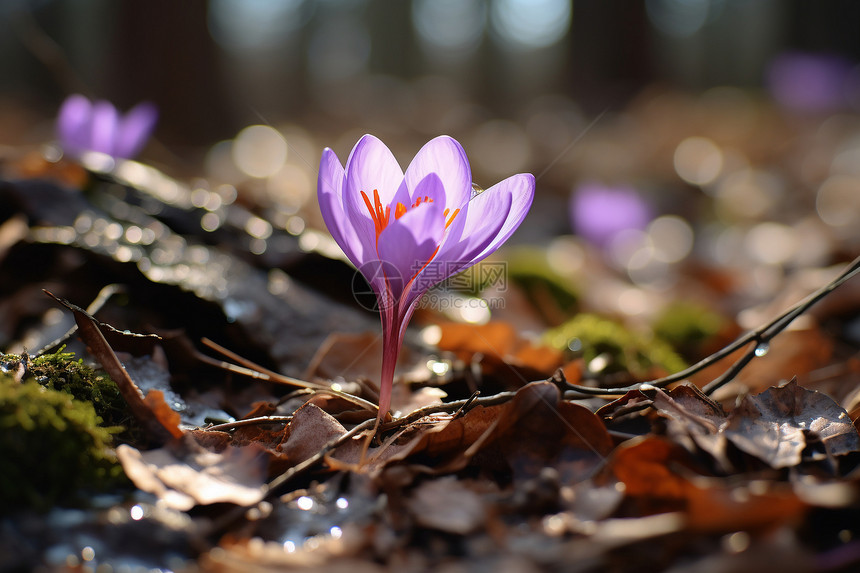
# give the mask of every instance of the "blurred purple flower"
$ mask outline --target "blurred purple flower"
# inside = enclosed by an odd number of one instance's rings
[[[606,247],[619,232],[630,229],[643,230],[652,219],[651,208],[634,188],[627,186],[618,186],[612,187],[593,182],[589,182],[581,185],[576,189],[570,200],[570,215],[574,231],[589,242],[601,248]]]
[[[110,102],[102,100],[92,102],[82,95],[76,94],[68,97],[63,103],[60,109],[56,127],[59,140],[64,152],[72,156],[78,156],[87,151],[100,152],[116,158],[132,158],[141,151],[154,129],[157,118],[157,109],[152,103],[140,103],[122,116]]]
[[[766,81],[773,97],[781,106],[798,111],[826,111],[840,108],[845,105],[849,96],[848,91],[852,70],[850,62],[838,56],[820,55],[798,52],[786,52],[776,57],[768,67]]]
[[[516,174],[480,193],[473,193],[470,165],[460,143],[447,136],[440,136],[427,143],[416,155],[404,173],[389,149],[377,138],[366,134],[355,145],[344,168],[333,151],[327,148],[323,151],[319,170],[318,198],[324,220],[333,237],[350,260],[369,282],[376,295],[381,316],[383,337],[383,358],[377,424],[389,411],[395,366],[407,325],[420,297],[434,284],[477,263],[493,252],[516,230],[529,210],[534,196],[535,180],[531,174]]]

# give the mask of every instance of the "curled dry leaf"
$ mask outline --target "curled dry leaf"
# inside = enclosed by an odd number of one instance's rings
[[[690,449],[691,442],[712,456],[725,471],[731,468],[726,453],[727,441],[746,453],[760,459],[774,468],[794,467],[804,461],[820,461],[860,450],[860,436],[847,412],[827,395],[804,388],[792,381],[783,386],[771,388],[757,395],[745,397],[737,408],[726,416],[721,407],[694,387],[681,385],[668,392],[658,389],[646,392],[635,389],[597,412],[610,420],[643,405],[652,405],[656,414],[667,420],[666,431],[669,436]]]
[[[792,467],[798,464],[806,457],[813,460],[842,455],[860,450],[860,437],[847,412],[827,395],[800,387],[794,380],[783,386],[771,388],[755,396],[747,396],[731,414],[725,432],[728,439],[740,449],[765,461],[774,468]],[[805,451],[807,447],[819,443],[823,445],[824,452]]]
[[[668,392],[657,389],[654,396],[653,406],[658,414],[667,420],[667,434],[676,441],[692,449],[690,442],[713,457],[724,471],[730,469],[730,463],[726,455],[726,437],[720,432],[726,421],[726,415],[721,406],[706,396],[696,386],[680,385]]]
[[[496,454],[506,461],[513,473],[515,479],[536,477],[544,466],[550,465],[558,469],[563,483],[575,482],[585,478],[601,463],[613,448],[612,440],[601,420],[586,408],[574,403],[562,401],[557,387],[549,382],[534,382],[520,389],[493,431],[485,452],[490,455]]]
[[[289,437],[281,448],[293,463],[299,463],[317,454],[328,442],[341,436],[346,433],[345,428],[335,419],[320,408],[311,403],[307,403],[296,411],[289,426]]]
[[[138,488],[156,495],[165,506],[182,511],[190,509],[196,505],[205,505],[222,502],[246,506],[259,502],[264,496],[263,482],[265,461],[257,447],[227,448],[222,454],[208,451],[200,447],[190,436],[162,448],[142,452],[128,445],[120,445],[117,449],[117,456],[126,474]]]
[[[145,398],[142,392],[134,382],[105,338],[99,327],[99,323],[88,313],[82,309],[45,291],[48,295],[73,312],[80,335],[104,369],[114,381],[132,413],[138,421],[147,431],[151,439],[157,443],[164,443],[172,439],[181,437],[183,433],[179,426],[181,417],[166,404],[162,391],[152,389]]]

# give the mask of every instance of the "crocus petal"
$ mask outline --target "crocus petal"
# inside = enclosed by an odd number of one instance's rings
[[[379,139],[371,135],[364,135],[354,147],[347,161],[345,169],[346,175],[346,191],[354,191],[357,197],[362,190],[370,196],[374,190],[378,190],[382,204],[387,205],[392,203],[403,179],[403,172],[394,156],[386,145]],[[408,197],[397,197],[401,202]]]
[[[484,192],[485,194],[498,188],[507,191],[513,196],[510,211],[502,227],[494,239],[477,255],[472,260],[470,265],[479,262],[499,248],[516,230],[523,221],[531,206],[534,197],[535,185],[535,177],[531,174],[517,174],[500,182]]]
[[[322,154],[319,170],[318,187],[318,199],[320,208],[324,221],[332,236],[341,248],[347,257],[359,269],[364,259],[364,254],[361,249],[361,244],[356,237],[355,230],[345,212],[342,195],[344,175],[344,170],[339,160],[333,150],[326,148]]]
[[[390,294],[396,300],[400,299],[406,286],[411,280],[431,258],[436,251],[444,233],[444,221],[442,215],[442,205],[434,202],[420,205],[393,222],[382,232],[379,239],[378,250],[388,281]]]
[[[464,222],[463,234],[456,243],[449,244],[446,242],[440,250],[440,256],[449,260],[448,268],[451,274],[458,272],[477,261],[474,259],[497,239],[507,222],[513,207],[514,197],[510,189],[506,187],[497,187],[483,192],[471,201]]]
[[[343,191],[344,210],[355,228],[357,239],[361,245],[364,259],[368,261],[369,253],[375,253],[377,236],[376,227],[361,194],[363,191],[373,203],[375,189],[378,193],[383,208],[391,205],[397,195],[397,201],[408,202],[408,194],[397,192],[403,178],[403,173],[392,153],[380,140],[370,135],[365,135],[357,143],[350,154],[345,167],[345,180]]]
[[[508,218],[512,204],[512,195],[509,189],[501,187],[492,190],[488,190],[473,199],[466,214],[461,216],[462,235],[453,240],[450,235],[445,237],[439,250],[433,259],[415,280],[408,298],[405,303],[410,304],[433,285],[474,264],[476,255],[482,252],[497,236]]]
[[[57,135],[63,148],[66,152],[74,155],[88,148],[88,125],[91,115],[92,105],[86,97],[78,94],[74,94],[65,99],[59,111],[57,122]]]
[[[153,104],[145,102],[135,106],[123,117],[119,124],[115,147],[115,156],[125,158],[134,157],[142,150],[154,129],[158,116],[157,108]]]
[[[469,201],[471,190],[471,172],[469,163],[464,150],[458,142],[449,136],[439,136],[425,144],[416,155],[406,170],[404,179],[407,189],[411,190],[410,202],[414,202],[416,198],[424,196],[416,191],[419,182],[431,173],[437,174],[440,178],[445,189],[447,201],[445,206],[451,213],[456,209],[461,209]]]
[[[89,150],[104,153],[110,155],[114,155],[115,151],[115,144],[118,127],[118,113],[115,107],[106,101],[98,101],[93,104],[91,124],[91,139],[89,143]]]

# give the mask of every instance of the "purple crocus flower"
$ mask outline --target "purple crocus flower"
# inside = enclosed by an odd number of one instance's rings
[[[593,182],[589,182],[581,185],[576,189],[570,201],[571,221],[575,232],[589,242],[601,248],[606,247],[619,232],[630,229],[644,229],[652,219],[651,209],[635,189],[628,186],[608,186]]]
[[[516,230],[529,210],[534,196],[535,180],[532,174],[516,174],[482,192],[473,191],[470,166],[463,148],[452,137],[440,136],[430,141],[418,152],[404,173],[389,149],[376,137],[366,134],[355,145],[344,168],[334,152],[327,148],[323,151],[319,170],[318,197],[322,214],[329,231],[349,259],[366,278],[376,294],[382,320],[383,352],[378,421],[389,411],[395,366],[408,322],[421,296],[434,284],[477,263],[493,252]]]
[[[847,60],[838,56],[797,52],[786,52],[778,56],[771,62],[767,71],[767,83],[775,100],[784,107],[796,111],[821,112],[840,108],[846,104],[849,94],[853,65]]]
[[[157,118],[157,111],[154,105],[149,103],[140,103],[122,116],[110,102],[102,100],[92,102],[82,95],[76,94],[68,97],[63,103],[59,112],[56,129],[59,140],[64,152],[72,156],[78,156],[87,151],[100,152],[116,158],[131,158],[138,154],[146,143],[154,128]]]

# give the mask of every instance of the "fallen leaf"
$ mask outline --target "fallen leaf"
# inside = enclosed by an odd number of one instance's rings
[[[529,374],[525,377],[533,379],[540,376],[549,376],[558,368],[562,366],[564,358],[562,352],[545,345],[538,345],[527,339],[520,336],[510,323],[499,321],[494,321],[483,325],[466,324],[453,322],[440,324],[441,336],[437,346],[440,350],[450,352],[466,363],[470,363],[476,355],[480,355],[489,371],[494,371],[502,367],[509,370],[511,366]]]
[[[497,471],[520,480],[536,477],[545,466],[555,467],[565,481],[576,481],[584,478],[598,465],[613,448],[612,440],[602,422],[588,409],[573,403],[562,401],[557,386],[548,382],[533,382],[521,388],[510,402],[493,406],[476,406],[459,418],[429,420],[433,425],[421,427],[421,420],[415,426],[416,436],[410,444],[390,459],[417,461],[439,473],[457,471],[472,463],[478,464],[486,470]]]
[[[740,449],[763,460],[775,468],[792,467],[798,465],[804,458],[805,448],[815,442],[823,443],[824,453],[807,452],[805,457],[816,460],[829,456],[839,456],[860,449],[860,436],[847,413],[827,395],[798,386],[794,380],[783,386],[771,388],[755,396],[747,396],[729,416],[729,423],[725,430],[726,437]]]
[[[423,526],[459,535],[466,535],[478,529],[486,520],[487,510],[484,502],[478,494],[468,488],[458,479],[452,476],[422,482],[412,493],[407,504],[417,523]]]
[[[692,450],[692,444],[711,455],[718,463],[723,470],[728,471],[731,465],[726,454],[726,437],[721,431],[727,419],[722,407],[702,393],[697,387],[684,384],[676,387],[667,393],[659,389],[656,390],[653,401],[653,407],[658,414],[667,420],[667,434],[679,443],[692,442],[687,448]]]
[[[609,469],[618,480],[624,483],[627,499],[626,510],[635,515],[669,512],[681,512],[685,515],[686,525],[689,529],[707,532],[726,532],[772,528],[803,517],[808,507],[789,486],[758,481],[735,483],[719,478],[697,476],[687,452],[671,442],[660,437],[647,437],[630,441],[617,448],[610,461]]]
[[[651,436],[628,440],[612,453],[608,468],[618,481],[623,482],[626,496],[635,503],[634,515],[644,515],[683,510],[686,506],[686,499],[688,482],[672,469],[689,463],[687,452],[677,445],[661,437]]]
[[[179,428],[180,416],[166,404],[160,391],[152,390],[145,398],[107,342],[99,327],[99,323],[88,313],[82,309],[45,291],[50,296],[72,311],[81,337],[104,369],[115,383],[136,419],[148,432],[150,437],[157,443],[163,443],[182,436],[184,432]]]
[[[536,477],[544,466],[552,466],[559,470],[562,481],[566,483],[575,482],[585,478],[598,466],[613,449],[613,443],[602,421],[588,409],[575,403],[562,401],[558,388],[550,382],[534,382],[520,389],[493,431],[486,447],[487,453],[498,453],[510,466],[515,479]]]
[[[317,454],[328,442],[341,436],[346,433],[345,428],[334,418],[318,407],[308,402],[296,411],[289,426],[289,436],[287,440],[281,447],[283,451],[295,465]]]
[[[224,502],[245,506],[253,505],[263,499],[265,492],[263,488],[265,459],[257,447],[228,448],[222,453],[216,453],[200,447],[190,436],[162,448],[142,452],[128,445],[118,445],[116,453],[125,473],[139,489],[152,493],[167,507],[183,511],[188,510],[195,506]]]

